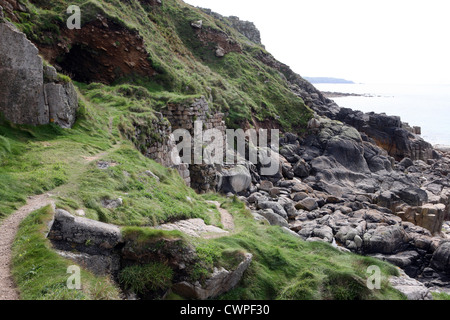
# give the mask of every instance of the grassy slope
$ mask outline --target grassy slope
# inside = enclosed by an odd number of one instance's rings
[[[23,19],[18,26],[35,42],[50,44],[57,42],[59,29],[65,27],[64,19],[66,7],[70,4],[77,4],[81,6],[83,23],[94,19],[99,12],[132,29],[138,30],[143,37],[154,68],[160,73],[152,79],[142,79],[131,76],[123,81],[143,85],[151,91],[167,91],[183,95],[202,94],[209,97],[210,89],[214,100],[214,107],[228,113],[227,124],[231,127],[238,127],[243,120],[252,121],[252,116],[261,121],[268,119],[277,119],[286,131],[291,130],[301,131],[313,114],[302,100],[291,93],[286,82],[277,71],[266,66],[255,57],[257,53],[264,50],[261,46],[254,44],[228,25],[209,16],[197,9],[179,0],[164,0],[161,6],[152,7],[137,0],[128,1],[112,0],[105,1],[85,0],[72,1],[56,0],[49,6],[47,1],[30,1],[36,5],[28,3],[30,14],[18,14]],[[222,59],[215,57],[213,43],[206,48],[199,40],[189,23],[203,19],[205,29],[209,28],[222,31],[241,44],[244,53],[231,53]]]
[[[180,177],[175,173],[142,156],[127,140],[121,137],[117,128],[124,114],[128,115],[132,97],[120,93],[128,86],[108,87],[98,85],[81,86],[81,90],[86,95],[81,95],[82,107],[80,118],[73,130],[62,130],[52,125],[34,128],[4,124],[0,127],[3,142],[9,146],[3,154],[0,175],[9,179],[0,179],[2,195],[10,201],[1,201],[2,213],[6,214],[21,204],[20,200],[31,194],[53,189],[52,193],[57,194],[60,200],[58,205],[72,211],[81,208],[85,209],[90,218],[126,225],[142,226],[189,217],[203,217],[206,221],[217,224],[219,219],[206,214],[207,209],[213,210],[213,206],[206,204],[204,200],[217,199],[236,216],[237,233],[229,237],[212,240],[190,239],[206,262],[193,272],[198,277],[204,277],[206,271],[211,270],[211,263],[227,265],[227,252],[246,251],[254,254],[254,261],[239,287],[223,297],[234,299],[393,299],[403,298],[388,286],[385,280],[382,292],[369,292],[363,285],[367,266],[373,264],[381,265],[385,276],[395,273],[395,269],[379,261],[350,254],[343,254],[325,244],[307,243],[285,234],[280,228],[258,225],[245,211],[240,203],[225,199],[217,195],[199,196],[184,186]],[[48,249],[48,244],[38,232],[45,225],[43,217],[49,213],[41,212],[33,215],[23,223],[15,245],[14,274],[22,291],[22,296],[32,299],[71,299],[110,298],[117,297],[115,289],[105,279],[97,279],[87,274],[86,279],[99,286],[101,293],[66,291],[62,286],[68,261],[58,257]],[[124,198],[124,206],[115,210],[104,209],[100,205],[101,198]],[[96,156],[100,159],[117,163],[117,166],[102,171],[96,168],[96,161],[89,162],[82,157]],[[161,185],[141,173],[150,169],[162,179]],[[45,259],[48,255],[57,267],[47,271]],[[192,204],[186,200],[187,195],[193,200]]]
[[[95,86],[101,89],[92,89],[86,97],[81,96],[82,109],[76,125],[72,130],[63,130],[51,125],[39,127],[15,126],[5,122],[0,126],[1,145],[5,146],[0,161],[0,217],[4,217],[24,203],[27,196],[33,194],[39,194],[50,190],[58,196],[61,205],[72,212],[77,209],[85,209],[90,218],[123,225],[153,225],[176,219],[199,217],[207,218],[204,213],[208,206],[190,188],[186,187],[176,171],[162,167],[154,161],[144,157],[129,141],[121,137],[118,127],[124,116],[130,116],[129,108],[135,105],[132,98],[117,93],[122,86],[114,91],[104,90],[102,86]],[[124,205],[115,212],[101,207],[101,199],[114,199],[123,198]],[[85,157],[98,156],[98,160],[114,162],[119,165],[103,170],[97,169],[97,160],[89,162]],[[150,170],[161,178],[161,184],[144,173]]]
[[[245,51],[243,55],[232,53],[220,60],[214,57],[212,52],[197,44],[189,25],[190,21],[203,19],[206,26],[224,29],[241,42],[241,37],[235,31],[177,0],[165,0],[162,8],[155,11],[142,8],[138,1],[125,1],[111,0],[102,2],[92,1],[72,1],[81,4],[88,17],[100,6],[111,17],[139,30],[144,37],[154,65],[162,74],[154,79],[122,79],[124,83],[132,81],[137,87],[126,84],[110,86],[78,84],[81,107],[79,118],[73,130],[63,130],[51,125],[36,128],[12,125],[4,121],[0,125],[0,220],[25,202],[26,196],[52,190],[60,198],[58,205],[71,211],[84,208],[90,218],[128,226],[146,226],[171,220],[192,217],[202,217],[208,222],[219,222],[205,213],[211,206],[185,186],[177,174],[142,156],[129,141],[122,137],[118,128],[126,125],[131,117],[151,118],[154,111],[172,100],[184,99],[188,96],[208,93],[207,86],[212,89],[216,108],[229,111],[228,124],[232,126],[252,115],[260,119],[279,115],[286,129],[303,126],[311,114],[302,101],[292,95],[278,74],[259,63],[252,55],[260,48],[243,44]],[[379,261],[339,252],[325,244],[304,242],[285,234],[277,227],[262,226],[253,221],[238,202],[231,202],[216,195],[205,197],[219,199],[234,214],[238,230],[233,236],[212,240],[191,240],[206,263],[197,270],[199,276],[213,264],[231,264],[229,252],[248,251],[254,255],[254,261],[239,286],[222,298],[251,299],[348,299],[403,298],[385,283],[381,292],[370,292],[362,286],[366,267],[371,264],[381,265],[385,276],[395,273],[395,269]],[[66,292],[62,284],[67,277],[65,273],[68,262],[53,253],[41,233],[50,213],[42,209],[24,221],[15,243],[14,274],[22,291],[22,297],[33,299],[92,298],[117,298],[118,292],[105,280],[93,278],[87,272],[86,279],[99,282],[101,291]],[[22,16],[24,21],[19,25],[31,38],[44,36],[50,44],[53,40],[45,30],[56,34],[68,1],[58,0],[47,8],[30,6],[31,14]],[[100,204],[102,199],[119,197],[124,200],[124,206],[115,210],[104,209]],[[93,157],[119,164],[106,170],[96,169],[96,161],[90,162],[83,157]],[[161,185],[142,173],[149,169],[161,178]],[[46,259],[56,268],[50,269]],[[38,3],[49,4],[44,1],[32,1]]]

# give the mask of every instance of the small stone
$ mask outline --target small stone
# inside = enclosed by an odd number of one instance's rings
[[[226,53],[224,49],[223,48],[219,46],[216,50],[215,55],[220,58],[220,57],[224,57]]]
[[[201,29],[203,25],[203,21],[201,20],[197,20],[199,21],[195,21],[191,23],[191,25],[192,27],[197,29]]]
[[[76,215],[83,217],[86,215],[84,210],[80,209],[75,211]]]
[[[264,191],[268,192],[273,188],[273,184],[272,182],[267,180],[262,180],[264,181],[261,181],[259,189]]]
[[[305,198],[305,199],[297,203],[297,205],[295,206],[297,210],[303,210],[312,211],[318,208],[318,204],[316,200],[312,198]]]
[[[102,200],[102,205],[107,209],[115,209],[122,206],[123,205],[123,201],[122,198],[117,198],[119,199],[111,200],[106,200],[108,199]]]
[[[278,188],[272,188],[271,190],[270,188],[269,195],[273,198],[275,198],[279,196],[280,194],[280,189]]]
[[[154,174],[154,173],[149,170],[145,171],[145,173],[146,175],[155,179],[159,182],[160,182],[160,178]]]
[[[295,193],[291,195],[292,200],[296,201],[297,202],[301,201],[309,197],[307,193],[303,192],[297,192],[299,193]]]

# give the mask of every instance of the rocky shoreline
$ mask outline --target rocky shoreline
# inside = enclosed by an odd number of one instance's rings
[[[324,91],[322,92],[325,97],[330,98],[349,97],[375,97],[374,95],[366,94],[349,93],[335,92]]]
[[[256,219],[286,228],[307,241],[323,241],[358,254],[369,255],[390,262],[404,270],[407,275],[418,280],[431,288],[450,291],[449,265],[450,253],[450,243],[448,239],[448,228],[443,228],[444,222],[450,218],[450,194],[448,174],[450,159],[444,152],[433,150],[430,158],[413,160],[407,157],[397,161],[374,143],[364,140],[362,135],[354,128],[337,121],[318,116],[310,121],[308,134],[302,138],[288,133],[281,140],[280,160],[282,164],[278,175],[270,177],[259,176],[257,168],[248,167],[253,183],[248,190],[241,193],[241,199],[246,202]]]
[[[367,113],[341,108],[317,91],[308,90],[302,92],[303,97],[310,100],[310,105],[316,112],[316,116],[309,122],[307,133],[302,136],[287,133],[280,140],[280,166],[278,175],[267,177],[260,175],[260,169],[247,163],[248,174],[252,176],[252,183],[246,191],[235,190],[252,211],[255,219],[280,226],[306,241],[323,241],[338,247],[342,250],[375,257],[389,262],[399,267],[410,277],[419,281],[431,290],[450,292],[450,244],[449,237],[450,223],[450,183],[449,179],[450,157],[447,148],[434,148],[398,118],[383,114]]]

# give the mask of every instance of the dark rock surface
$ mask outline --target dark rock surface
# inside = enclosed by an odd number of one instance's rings
[[[0,21],[0,88],[0,111],[8,121],[18,124],[40,125],[54,123],[64,128],[70,128],[75,122],[78,100],[76,90],[71,82],[60,82],[55,69],[51,67],[44,67],[38,49],[20,32],[10,23]]]
[[[248,192],[246,198],[255,218],[265,217],[270,224],[284,226],[282,219],[289,223],[289,229],[306,241],[324,241],[360,254],[371,255],[399,266],[410,276],[430,287],[450,288],[447,274],[450,273],[450,245],[442,231],[444,222],[448,219],[450,210],[449,199],[450,193],[448,176],[450,159],[442,152],[433,150],[438,156],[427,159],[427,161],[404,158],[399,162],[365,135],[349,125],[324,117],[318,116],[310,121],[308,133],[301,137],[287,134],[280,139],[280,155],[291,164],[295,177],[268,181],[263,176],[252,192]],[[398,285],[413,281],[400,279]],[[276,187],[279,192],[271,192]],[[422,296],[428,296],[425,291]]]

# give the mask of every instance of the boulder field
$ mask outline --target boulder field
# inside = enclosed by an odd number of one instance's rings
[[[270,224],[287,228],[306,241],[324,241],[345,250],[360,254],[374,256],[394,264],[401,268],[410,276],[430,287],[449,288],[449,274],[450,243],[443,229],[443,223],[448,220],[450,211],[450,193],[448,176],[450,160],[445,152],[430,149],[427,157],[415,160],[405,157],[398,161],[357,129],[342,122],[318,115],[309,122],[307,134],[301,137],[287,132],[280,140],[280,169],[277,175],[269,177],[258,175],[259,170],[250,164],[246,165],[253,182],[249,188],[239,193],[240,197],[251,209],[255,218]],[[418,136],[414,135],[415,139],[425,146],[425,142]],[[239,172],[235,179],[247,176]],[[233,184],[241,186],[244,182],[237,181]]]

